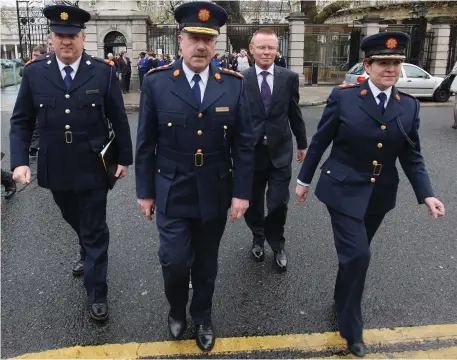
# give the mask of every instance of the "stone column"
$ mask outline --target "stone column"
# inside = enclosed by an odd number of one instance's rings
[[[366,15],[361,19],[362,27],[362,38],[376,34],[380,32],[380,23],[383,19],[381,18],[377,15]],[[363,51],[360,51],[360,55],[359,58],[362,59],[365,57]]]
[[[432,25],[432,29],[434,34],[433,39],[432,48],[430,73],[435,76],[439,76],[443,77],[446,75],[446,71],[449,47],[450,35],[450,24],[452,20],[446,17],[432,18],[430,21]]]
[[[16,44],[14,45],[15,57],[17,59],[19,59],[18,50],[18,45]]]
[[[218,41],[216,45],[215,53],[219,53],[222,56],[227,48],[227,25],[225,25],[220,29],[220,33],[218,36]]]
[[[289,30],[288,59],[288,68],[293,71],[299,74],[300,87],[304,85],[305,79],[303,75],[304,44],[305,23],[307,18],[304,14],[305,13],[297,12],[292,13],[286,18],[289,22]]]

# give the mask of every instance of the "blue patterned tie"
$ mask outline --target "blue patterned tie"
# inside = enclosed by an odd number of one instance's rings
[[[201,92],[199,84],[201,78],[199,74],[195,74],[193,77],[194,84],[192,88],[192,92],[194,95],[197,102],[197,104],[201,105]]]
[[[72,80],[71,74],[73,70],[74,69],[70,66],[66,66],[65,65],[64,70],[66,73],[64,80],[66,86],[67,92],[69,91],[71,86]]]
[[[272,96],[270,87],[266,79],[269,74],[267,71],[262,71],[261,74],[263,78],[261,85],[261,96],[264,106],[266,112],[268,113],[269,109],[270,109]]]
[[[385,103],[387,99],[386,93],[382,92],[377,96],[380,101],[380,104],[379,102],[378,106],[382,114],[384,115],[385,109]]]

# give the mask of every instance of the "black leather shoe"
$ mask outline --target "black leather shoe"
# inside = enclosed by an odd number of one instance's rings
[[[264,261],[264,246],[256,244],[255,243],[252,247],[251,252],[253,257],[256,262],[260,262]]]
[[[364,344],[363,341],[359,340],[360,341],[349,342],[348,340],[347,346],[350,353],[358,357],[364,357],[366,352],[366,349]]]
[[[169,332],[171,336],[174,340],[180,340],[185,331],[187,327],[187,322],[185,318],[183,319],[177,319],[173,318],[169,313],[168,318],[168,326]]]
[[[84,273],[84,261],[80,259],[75,265],[72,270],[74,276],[82,276]]]
[[[281,251],[275,251],[274,258],[274,262],[278,270],[283,272],[287,270],[287,258],[285,253],[284,250],[279,250]]]
[[[6,185],[5,186],[5,199],[8,200],[12,198],[15,194],[17,189],[16,184],[14,181],[12,181]]]
[[[216,338],[212,325],[197,325],[196,334],[196,341],[197,345],[202,351],[207,352],[208,352],[212,350],[214,346]]]
[[[91,318],[96,321],[101,322],[105,321],[108,319],[109,315],[108,310],[108,306],[106,302],[102,302],[104,303],[94,303],[91,305],[89,313]]]

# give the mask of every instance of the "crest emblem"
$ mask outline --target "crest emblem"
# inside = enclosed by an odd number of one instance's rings
[[[219,81],[220,79],[221,81],[221,77],[219,73],[215,73],[214,76],[215,79]]]
[[[179,76],[180,72],[180,70],[178,69],[173,72],[173,76],[175,77]]]
[[[395,99],[396,97],[397,101],[400,101],[400,96],[397,94],[395,94]]]
[[[202,22],[207,22],[210,18],[210,13],[208,9],[200,9],[198,13],[198,19]]]
[[[368,93],[369,92],[365,89],[363,89],[360,93],[361,96],[366,96]]]
[[[393,49],[397,47],[398,45],[398,43],[396,39],[394,38],[389,38],[386,42],[386,47],[389,49]]]
[[[63,11],[60,15],[60,19],[64,21],[68,20],[69,16],[68,13],[64,12]]]

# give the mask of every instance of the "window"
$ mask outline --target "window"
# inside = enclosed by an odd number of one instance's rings
[[[361,75],[363,74],[365,70],[363,64],[364,63],[359,63],[355,65],[348,71],[349,74],[356,75]]]
[[[418,68],[406,65],[404,65],[404,69],[407,77],[410,78],[427,79],[428,77],[428,75],[422,70]]]

